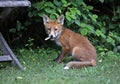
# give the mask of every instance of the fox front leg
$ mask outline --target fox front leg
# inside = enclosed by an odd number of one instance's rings
[[[58,61],[59,58],[62,52],[60,53],[59,53],[57,57],[54,59],[52,60],[54,61]]]
[[[57,63],[61,63],[64,57],[68,54],[69,50],[67,49],[62,49],[62,53],[61,54],[58,58]]]

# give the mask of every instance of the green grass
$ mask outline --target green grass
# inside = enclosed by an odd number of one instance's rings
[[[3,63],[0,64],[3,68],[0,69],[0,84],[119,84],[120,82],[120,59],[119,61],[120,56],[114,56],[98,57],[98,63],[96,67],[89,67],[80,69],[76,69],[64,70],[63,68],[65,64],[70,58],[71,57],[66,57],[64,61],[60,64],[58,64],[53,61],[52,61],[57,55],[57,50],[51,49],[40,49],[32,50],[20,49],[16,51],[18,58],[24,67],[26,69],[23,71],[21,71],[13,66],[12,68],[10,64],[7,65]]]

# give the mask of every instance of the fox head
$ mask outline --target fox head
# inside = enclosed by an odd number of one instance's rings
[[[59,16],[57,20],[51,20],[47,15],[43,15],[43,20],[46,32],[48,35],[50,39],[50,40],[54,40],[58,39],[62,31],[62,29],[64,22],[64,15]]]

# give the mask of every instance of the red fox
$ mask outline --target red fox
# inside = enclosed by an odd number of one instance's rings
[[[62,51],[60,55],[55,59],[58,62],[56,63],[61,63],[61,62],[65,56],[69,53],[72,54],[73,58],[74,58],[78,61],[74,61],[68,62],[64,68],[65,69],[75,68],[79,68],[89,66],[95,66],[96,64],[96,59],[97,57],[96,50],[93,45],[92,45],[88,39],[81,35],[70,30],[70,29],[63,27],[64,21],[64,15],[59,16],[57,20],[51,20],[47,15],[43,15],[43,20],[46,32],[48,35],[48,37],[44,40],[48,40],[49,39],[55,41],[57,45],[61,46],[62,47]]]

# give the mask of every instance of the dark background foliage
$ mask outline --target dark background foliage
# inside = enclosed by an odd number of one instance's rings
[[[118,0],[83,0],[85,1],[81,0],[30,0],[32,4],[32,7],[30,8],[12,8],[10,14],[8,14],[6,18],[0,20],[0,30],[10,45],[16,47],[30,47],[34,48],[43,46],[44,47],[52,47],[53,45],[51,41],[45,41],[44,38],[48,36],[46,34],[45,32],[42,19],[42,15],[44,14],[48,15],[51,19],[56,19],[59,15],[64,14],[65,16],[65,21],[64,26],[69,28],[76,32],[81,34],[89,38],[90,41],[94,44],[97,49],[97,51],[101,53],[101,55],[104,55],[103,51],[104,52],[112,51],[114,50],[119,52],[120,40],[120,1]],[[3,8],[0,8],[1,10],[2,12]]]

